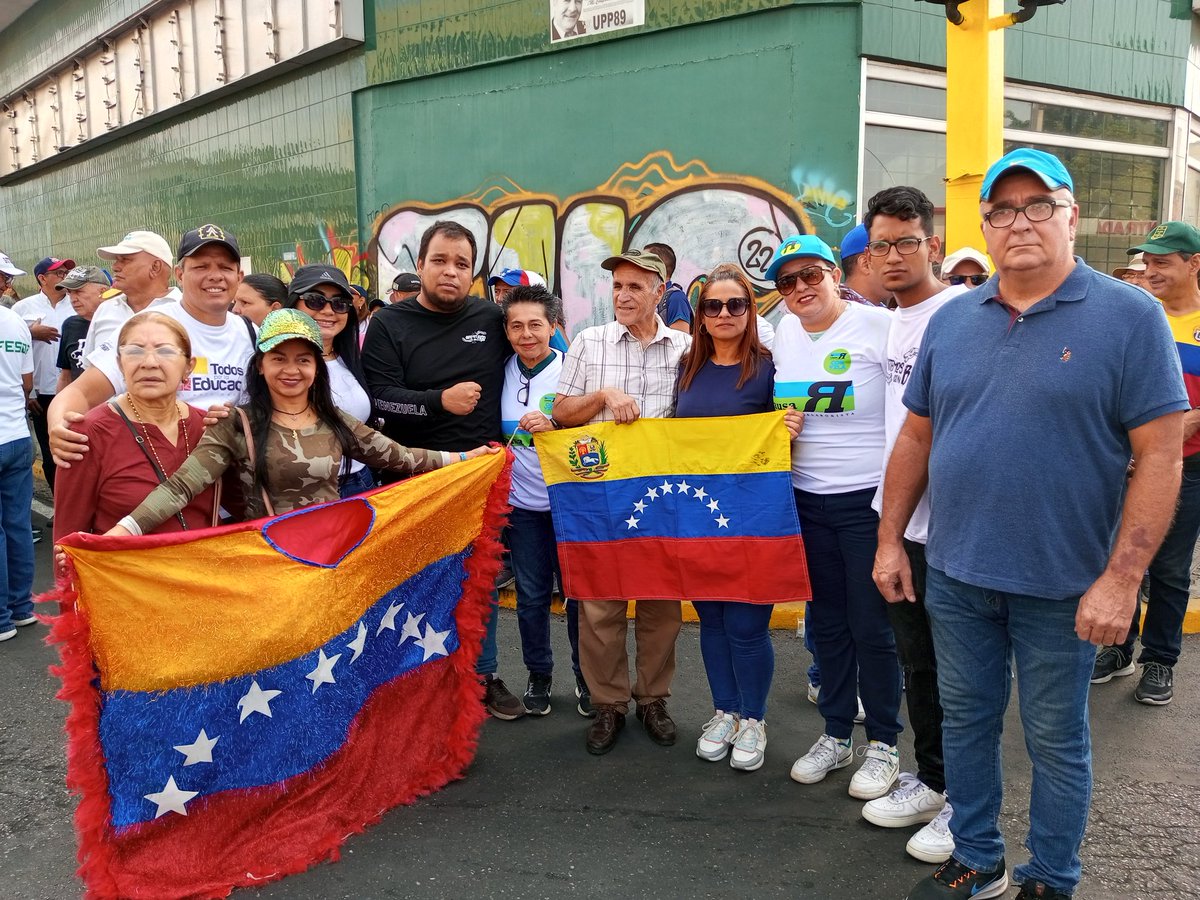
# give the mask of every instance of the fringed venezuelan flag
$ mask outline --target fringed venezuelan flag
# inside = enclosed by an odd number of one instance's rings
[[[505,456],[498,454],[455,465],[367,495],[265,520],[203,532],[131,538],[74,535],[64,540],[71,574],[53,596],[62,606],[51,637],[61,645],[61,697],[72,705],[67,720],[69,786],[81,796],[76,816],[81,874],[89,896],[148,898],[225,897],[233,888],[279,878],[337,854],[339,845],[395,807],[460,777],[472,759],[484,711],[475,669],[498,561],[497,533],[507,508],[508,478]]]
[[[581,600],[654,599],[715,600],[767,603],[807,600],[812,596],[790,480],[790,443],[781,412],[723,418],[639,420],[630,425],[601,424],[537,434],[535,442],[550,497],[565,594]]]

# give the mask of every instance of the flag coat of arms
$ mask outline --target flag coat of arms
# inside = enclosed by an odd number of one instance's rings
[[[689,419],[640,419],[629,425],[603,423],[536,434],[535,444],[549,492],[565,595],[582,600],[720,600],[762,603],[801,601],[811,598],[804,548],[790,480],[790,440],[780,412],[755,415]]]
[[[510,480],[504,454],[464,462],[355,498],[303,509],[279,517],[210,530],[133,538],[75,534],[61,542],[68,557],[68,574],[51,597],[61,605],[51,633],[61,650],[62,699],[68,700],[68,784],[80,797],[76,818],[81,874],[90,897],[224,897],[233,888],[279,878],[336,855],[339,845],[397,804],[406,803],[462,775],[472,758],[484,712],[475,667],[489,607]]]

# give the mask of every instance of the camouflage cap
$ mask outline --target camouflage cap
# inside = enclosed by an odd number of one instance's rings
[[[286,308],[272,311],[263,319],[259,329],[257,345],[259,351],[266,352],[289,340],[307,340],[319,350],[323,350],[323,343],[319,327],[312,317],[294,308]]]

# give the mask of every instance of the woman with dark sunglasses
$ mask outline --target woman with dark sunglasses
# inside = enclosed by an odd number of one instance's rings
[[[372,402],[361,361],[357,312],[346,276],[335,266],[314,263],[297,269],[288,287],[288,308],[296,308],[312,317],[320,329],[333,399],[336,408],[365,424],[371,422]],[[342,498],[356,495],[377,486],[372,470],[359,460],[353,460],[349,472],[339,485]]]
[[[680,364],[676,417],[730,416],[773,411],[774,367],[770,351],[761,344],[756,326],[757,312],[752,286],[739,266],[723,263],[708,275],[700,293],[696,330],[690,348]],[[768,628],[774,605],[719,601],[698,601],[693,603],[700,620],[700,644],[714,705],[713,717],[703,725],[695,753],[702,759],[715,762],[729,756],[731,768],[754,772],[762,766],[766,748],[765,709],[774,669],[774,656]],[[804,418],[799,411],[789,410],[784,418],[793,439],[800,431]]]

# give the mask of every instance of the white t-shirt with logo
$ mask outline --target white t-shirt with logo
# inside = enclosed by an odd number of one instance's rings
[[[336,407],[340,410],[364,423],[368,423],[371,416],[371,404],[369,396],[340,357],[327,362],[332,398]],[[366,466],[361,461],[351,460],[350,474],[358,472]]]
[[[239,405],[249,402],[245,389],[248,364],[255,350],[247,320],[237,315],[227,313],[223,326],[208,325],[190,316],[181,302],[158,306],[155,311],[180,321],[189,335],[196,364],[191,376],[183,380],[178,397],[194,407],[203,411],[216,404],[230,402]],[[91,361],[112,383],[116,394],[127,389],[117,361],[116,347],[109,351],[96,351]]]
[[[903,394],[916,362],[922,339],[933,314],[952,298],[968,290],[967,286],[951,286],[937,293],[915,306],[898,308],[892,312],[892,321],[888,336],[885,399],[885,439],[884,462],[885,469],[908,411],[903,402]],[[923,544],[927,541],[930,508],[927,490],[921,497],[905,531],[905,538]],[[882,480],[872,502],[873,509],[882,512],[883,484]]]
[[[563,365],[563,353],[551,349],[553,357],[548,364],[529,380],[529,392],[526,402],[521,403],[517,396],[525,397],[525,378],[521,375],[518,356],[512,355],[505,365],[505,375],[501,398],[501,412],[503,436],[506,443],[510,440],[514,458],[511,473],[510,505],[532,511],[549,511],[550,507],[547,488],[531,434],[518,427],[519,420],[528,412],[540,411],[548,416],[558,387]]]
[[[66,319],[74,315],[74,309],[64,293],[55,305],[45,293],[40,291],[12,305],[12,309],[30,326],[39,323],[60,330]],[[51,397],[56,393],[59,370],[57,364],[59,340],[49,341],[34,341],[32,350],[34,367],[33,387],[36,394]]]
[[[32,338],[28,326],[22,318],[10,308],[0,306],[0,444],[30,437],[26,412],[26,395],[22,375],[33,373]]]
[[[129,305],[126,297],[123,293],[104,300],[95,310],[82,353],[83,367],[88,368],[95,364],[90,358],[98,351],[115,351],[116,341],[121,328],[135,313]],[[171,288],[163,297],[152,300],[140,313],[178,302],[183,298],[178,288]]]
[[[884,437],[884,382],[887,336],[892,314],[883,309],[850,303],[830,328],[814,340],[796,316],[785,316],[778,322],[772,352],[775,365],[775,408],[797,408],[805,413],[803,429],[792,445],[792,483],[797,489],[820,494],[835,494],[877,487],[882,473]]]

